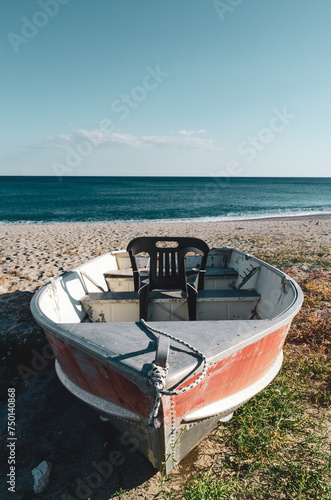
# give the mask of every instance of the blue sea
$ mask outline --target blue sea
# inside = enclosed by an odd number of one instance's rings
[[[61,182],[57,177],[8,177],[0,177],[0,224],[60,223],[79,222],[112,222],[135,221],[236,220],[282,216],[290,216],[320,214],[331,214],[331,178],[246,178],[242,177],[230,178],[192,177],[64,177]]]

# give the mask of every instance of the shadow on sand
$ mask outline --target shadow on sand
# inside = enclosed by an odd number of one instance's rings
[[[108,500],[113,494],[121,489],[131,490],[148,480],[157,472],[148,461],[137,449],[135,437],[118,433],[110,424],[101,422],[97,413],[93,411],[69,393],[62,385],[56,375],[49,345],[31,315],[29,305],[33,293],[18,291],[0,296],[1,312],[1,330],[3,362],[6,366],[7,381],[2,386],[0,414],[1,430],[4,437],[1,441],[1,456],[6,457],[7,413],[7,392],[9,387],[16,387],[16,499],[35,500],[31,470],[45,460],[52,463],[51,479],[47,489],[40,495],[45,500],[79,499]],[[1,473],[5,484],[8,471],[6,462],[2,460]],[[24,366],[26,370],[18,370],[18,366]],[[42,355],[48,352],[48,358]]]

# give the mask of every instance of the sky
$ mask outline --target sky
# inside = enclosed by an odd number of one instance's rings
[[[331,90],[331,1],[324,0],[140,0],[3,0],[0,22],[1,43],[0,48],[1,66],[0,175],[85,175],[278,176],[330,176],[331,154],[330,142]]]

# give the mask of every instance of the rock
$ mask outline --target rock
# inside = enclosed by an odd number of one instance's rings
[[[44,491],[48,485],[50,480],[50,476],[52,467],[51,463],[44,460],[43,462],[42,462],[36,467],[32,470],[32,474],[34,479],[34,484],[33,489],[36,494],[38,494]]]

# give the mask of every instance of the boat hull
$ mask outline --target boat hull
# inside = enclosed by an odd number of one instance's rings
[[[281,368],[283,346],[293,317],[299,312],[303,299],[302,291],[292,279],[272,266],[235,249],[224,248],[210,250],[206,276],[206,289],[199,292],[197,297],[198,321],[181,321],[170,308],[170,315],[163,298],[149,328],[138,320],[128,321],[126,316],[135,300],[119,300],[121,294],[133,294],[130,290],[108,293],[106,280],[109,270],[120,271],[129,265],[126,251],[110,252],[84,264],[53,280],[36,293],[30,307],[34,317],[44,330],[56,357],[56,369],[59,379],[70,392],[108,419],[121,433],[124,440],[131,440],[156,468],[167,473],[216,426],[219,421],[230,419],[233,412],[269,384]],[[159,428],[149,427],[149,421],[156,397],[156,390],[148,377],[156,357],[157,338],[161,331],[171,337],[165,389],[173,391],[191,385],[201,375],[202,367],[199,351],[207,362],[207,371],[200,383],[179,394],[162,395],[157,418],[160,424]],[[114,314],[124,307],[124,316],[116,320]],[[119,279],[118,273],[110,273],[112,282]],[[111,308],[113,317],[106,322],[106,316]],[[190,266],[197,266],[193,255]]]
[[[54,332],[47,330],[46,334],[56,357],[56,369],[59,379],[70,392],[107,418],[122,434],[123,439],[133,436],[138,448],[150,461],[155,468],[162,469],[167,473],[212,430],[216,427],[219,421],[227,417],[270,383],[279,371],[282,361],[282,349],[290,323],[263,336],[254,342],[211,365],[203,382],[191,390],[178,395],[162,396],[159,416],[162,426],[158,429],[151,428],[148,424],[149,415],[154,405],[155,393],[152,387],[145,381],[137,385],[130,378],[130,374],[118,369],[118,365],[110,360],[105,360],[90,353],[84,352],[69,342],[59,338]],[[184,385],[189,385],[197,376],[187,380]]]

